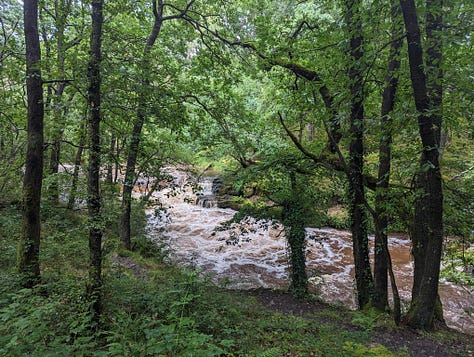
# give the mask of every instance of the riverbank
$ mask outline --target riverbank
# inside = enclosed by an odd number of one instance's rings
[[[474,356],[474,342],[471,336],[449,329],[445,329],[432,333],[421,332],[408,329],[404,326],[395,326],[390,316],[370,310],[361,312],[349,310],[343,306],[324,303],[313,296],[305,300],[298,300],[286,291],[269,289],[231,290],[218,287],[211,283],[208,276],[166,265],[156,265],[156,260],[145,259],[133,253],[125,253],[125,256],[116,256],[111,260],[131,279],[148,280],[150,276],[160,275],[164,279],[163,274],[172,279],[177,287],[186,287],[191,290],[180,292],[188,295],[189,302],[171,302],[171,304],[184,304],[198,326],[211,335],[214,340],[224,341],[231,346],[223,355],[238,356],[398,356],[431,356],[435,357]]]
[[[0,356],[53,356],[58,355],[81,356],[317,356],[470,356],[474,350],[469,336],[453,331],[444,331],[432,334],[419,333],[395,327],[390,318],[370,312],[354,312],[344,308],[331,306],[317,301],[297,301],[284,292],[270,290],[230,291],[211,283],[212,277],[164,263],[166,255],[165,247],[159,248],[144,237],[143,225],[145,218],[138,208],[133,218],[134,252],[119,251],[115,217],[110,217],[104,245],[103,296],[102,318],[98,326],[92,319],[85,291],[87,279],[88,256],[86,216],[79,211],[72,212],[60,207],[45,207],[43,218],[44,237],[41,248],[42,283],[36,289],[21,289],[14,271],[19,214],[18,206],[2,207],[0,214],[0,327]],[[119,210],[109,206],[111,214],[119,215]]]
[[[288,249],[283,227],[275,221],[246,217],[229,223],[237,212],[231,209],[225,209],[212,204],[199,205],[199,199],[204,196],[207,204],[213,201],[213,184],[215,177],[200,176],[201,181],[196,182],[194,178],[183,171],[175,168],[167,168],[168,172],[174,179],[174,185],[154,193],[151,198],[160,205],[147,208],[147,236],[156,243],[167,247],[169,260],[186,267],[194,267],[212,275],[215,283],[234,289],[253,289],[260,288],[286,290],[289,282]],[[352,251],[352,237],[349,231],[324,227],[320,228],[307,228],[306,257],[306,269],[309,279],[309,287],[312,293],[328,303],[338,303],[352,309],[356,309],[354,286],[354,267]],[[440,294],[443,306],[445,319],[448,325],[463,332],[474,333],[474,317],[471,312],[474,302],[474,292],[458,284],[443,280],[440,284]],[[411,242],[407,235],[399,234],[389,236],[389,246],[397,284],[404,308],[408,307],[410,302],[413,271],[413,264],[411,254]],[[373,256],[373,235],[369,238]],[[202,191],[197,190],[196,186],[201,187]]]

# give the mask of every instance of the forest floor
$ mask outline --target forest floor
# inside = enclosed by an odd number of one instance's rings
[[[363,312],[354,312],[342,306],[331,305],[316,299],[301,300],[294,297],[288,292],[280,290],[262,289],[247,290],[229,290],[225,289],[224,293],[234,294],[236,298],[240,300],[247,297],[254,299],[258,309],[267,310],[271,313],[277,313],[287,316],[293,316],[322,325],[327,325],[334,330],[344,332],[368,332],[370,342],[367,346],[369,349],[378,346],[384,346],[396,354],[405,354],[418,357],[442,357],[457,356],[474,357],[474,337],[451,329],[443,329],[434,333],[423,332],[410,329],[403,325],[398,327],[393,324],[390,315],[381,315],[373,311]],[[132,259],[116,256],[116,260],[123,267],[129,268],[133,275],[143,279],[148,272]],[[286,356],[293,356],[291,353]]]
[[[18,238],[20,213],[17,206],[0,208],[0,332],[0,356],[210,356],[341,357],[474,356],[474,338],[456,331],[419,332],[396,326],[388,315],[378,313],[373,310],[355,311],[321,302],[314,298],[304,301],[295,299],[287,292],[261,289],[245,291],[227,289],[212,283],[212,276],[166,263],[166,251],[147,239],[143,231],[134,241],[135,247],[133,252],[121,250],[118,245],[117,225],[112,223],[107,227],[108,238],[104,243],[105,256],[104,263],[103,309],[99,334],[91,314],[84,287],[87,286],[88,249],[86,217],[82,214],[52,207],[44,210],[43,239],[41,252],[42,284],[33,289],[22,289],[15,268],[16,243]],[[137,217],[132,222],[138,222],[135,228],[138,232],[146,218],[142,211],[136,210]]]
[[[265,289],[242,291],[242,293],[256,298],[257,302],[267,309],[284,314],[297,316],[311,320],[316,320],[322,324],[336,325],[342,331],[355,331],[369,328],[373,344],[380,344],[395,352],[405,349],[410,356],[431,356],[435,357],[458,356],[474,356],[474,337],[446,329],[437,333],[425,333],[403,327],[396,327],[392,325],[382,326],[360,326],[354,322],[354,313],[345,308],[329,305],[316,300],[308,301],[295,299],[289,292]]]

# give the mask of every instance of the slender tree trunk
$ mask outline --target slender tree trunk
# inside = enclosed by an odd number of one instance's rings
[[[38,0],[24,0],[24,28],[26,48],[26,80],[28,104],[27,143],[27,150],[23,186],[22,225],[20,240],[18,247],[18,269],[23,278],[24,286],[31,287],[40,281],[39,253],[41,228],[40,215],[40,207],[43,167],[43,126],[44,108],[40,58],[40,46],[38,28]]]
[[[388,253],[387,231],[388,227],[388,216],[389,212],[387,208],[388,188],[390,179],[392,132],[393,121],[390,115],[393,110],[395,101],[395,96],[398,85],[398,74],[400,66],[400,49],[402,45],[401,32],[401,11],[398,3],[392,0],[391,17],[392,24],[391,33],[391,43],[388,64],[388,69],[385,81],[386,83],[382,98],[381,119],[381,136],[379,148],[379,163],[378,178],[375,201],[375,229],[374,270],[374,299],[373,303],[374,307],[382,311],[388,310],[388,279],[387,275],[389,258]]]
[[[116,142],[116,138],[114,134],[112,134],[109,149],[109,159],[107,165],[107,176],[106,180],[109,185],[113,185],[114,181],[113,177],[113,173],[114,163],[117,160],[114,160],[114,154]]]
[[[121,210],[122,210],[120,225],[120,242],[122,247],[129,250],[131,249],[131,204],[132,198],[131,196],[135,180],[135,168],[138,154],[141,132],[144,122],[144,115],[139,108],[133,129],[130,143],[125,176],[123,186]]]
[[[86,143],[86,134],[83,122],[80,126],[80,135],[79,146],[78,146],[75,158],[74,165],[73,175],[69,194],[67,206],[68,209],[73,209],[74,207],[77,194],[77,188],[79,179],[79,175],[82,159],[83,150]]]
[[[101,110],[101,94],[100,90],[101,80],[100,74],[101,52],[101,44],[103,17],[102,10],[103,4],[103,0],[92,0],[92,25],[90,41],[90,53],[88,71],[89,84],[88,97],[90,113],[89,120],[89,128],[90,146],[88,172],[88,194],[89,232],[89,247],[90,255],[89,278],[89,292],[92,302],[92,308],[96,322],[101,314],[101,288],[102,250],[101,246],[102,234],[101,204],[99,183],[100,173],[100,132]]]
[[[116,151],[115,153],[116,157],[115,166],[114,164],[113,182],[116,183],[118,182],[119,173],[121,170],[120,159],[121,149],[119,146],[119,141],[117,138],[116,147]]]
[[[428,71],[424,72],[423,54],[420,31],[414,0],[400,0],[407,34],[408,52],[412,85],[415,103],[418,113],[418,120],[419,132],[423,146],[419,172],[416,179],[417,189],[415,201],[415,210],[412,239],[414,262],[414,282],[412,292],[412,300],[407,319],[409,325],[416,328],[429,329],[434,328],[434,319],[441,319],[441,313],[438,289],[443,236],[443,202],[442,183],[439,159],[439,152],[442,115],[441,58],[441,45],[439,35],[442,24],[442,0],[427,1],[427,62]]]
[[[120,243],[123,248],[131,250],[131,235],[130,228],[132,191],[135,180],[135,168],[138,155],[142,128],[145,120],[145,111],[147,90],[149,86],[149,81],[148,76],[150,72],[150,52],[160,32],[163,20],[163,1],[159,0],[157,5],[156,1],[152,1],[154,20],[154,24],[151,32],[144,49],[142,64],[141,84],[143,89],[138,100],[138,107],[128,151],[127,164],[123,186],[120,228]]]
[[[364,147],[363,142],[364,120],[363,91],[363,56],[362,47],[363,43],[362,30],[362,24],[360,12],[360,1],[352,1],[346,0],[346,21],[350,34],[350,44],[349,53],[350,57],[349,72],[351,100],[350,125],[350,131],[351,135],[348,179],[349,183],[351,227],[353,243],[353,250],[357,291],[357,300],[359,308],[362,308],[371,302],[373,290],[373,281],[370,265],[367,226],[367,216],[365,208],[365,189],[363,179],[363,161]]]
[[[50,200],[53,204],[57,204],[59,200],[59,182],[58,177],[60,158],[61,143],[63,132],[64,119],[63,118],[63,95],[65,87],[65,82],[59,82],[54,90],[54,99],[52,99],[53,121],[53,125],[51,143],[51,150],[49,166],[49,174],[53,176],[48,188],[48,195]],[[56,0],[54,3],[54,7],[56,34],[56,62],[58,79],[65,79],[65,39],[64,32],[66,24],[67,12],[64,6]]]

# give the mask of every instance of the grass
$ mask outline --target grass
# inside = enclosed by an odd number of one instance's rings
[[[18,285],[12,256],[18,236],[18,211],[16,207],[6,207],[0,213],[0,280],[0,356],[253,356],[407,356],[407,350],[391,351],[386,347],[372,342],[371,332],[383,317],[375,314],[349,315],[349,319],[343,320],[335,309],[328,308],[309,318],[272,312],[263,308],[255,299],[244,294],[220,289],[195,272],[164,264],[162,250],[153,247],[140,235],[141,229],[137,228],[139,238],[135,240],[136,252],[118,251],[117,237],[113,223],[107,226],[107,254],[104,261],[103,312],[99,326],[92,321],[89,302],[85,293],[88,266],[87,229],[85,218],[80,212],[73,213],[61,208],[48,207],[44,215],[43,240],[41,248],[42,284],[34,289],[23,289]],[[143,215],[138,211],[135,221],[138,228],[143,221]],[[350,324],[351,315],[355,323],[354,328],[345,329],[340,326]],[[116,214],[111,212],[110,223]]]

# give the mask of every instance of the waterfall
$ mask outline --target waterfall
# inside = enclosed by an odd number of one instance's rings
[[[217,207],[218,203],[216,196],[219,192],[222,187],[223,183],[222,179],[218,177],[202,177],[198,183],[202,191],[197,194],[196,203],[198,205],[205,208],[212,208]]]
[[[161,205],[148,208],[147,236],[159,245],[165,245],[169,251],[169,259],[175,263],[199,268],[203,272],[211,273],[214,281],[219,282],[230,288],[247,289],[261,287],[265,288],[288,289],[287,245],[282,226],[275,223],[249,218],[221,227],[219,226],[233,217],[236,211],[226,208],[220,208],[217,203],[222,180],[215,177],[206,177],[199,181],[200,191],[198,196],[193,188],[192,177],[181,173],[175,169],[169,168],[170,174],[183,179],[175,180],[180,189],[165,188],[152,194]],[[340,303],[354,309],[354,267],[352,255],[352,238],[350,232],[327,228],[307,228],[306,258],[310,289],[323,300],[334,303]],[[442,280],[440,284],[440,296],[443,304],[444,314],[448,326],[470,333],[474,332],[474,316],[471,311],[474,304],[474,293],[467,288]],[[405,234],[393,235],[389,237],[390,250],[394,268],[402,299],[406,302],[410,300],[413,268],[411,256],[411,242]],[[374,236],[370,236],[372,258]]]

